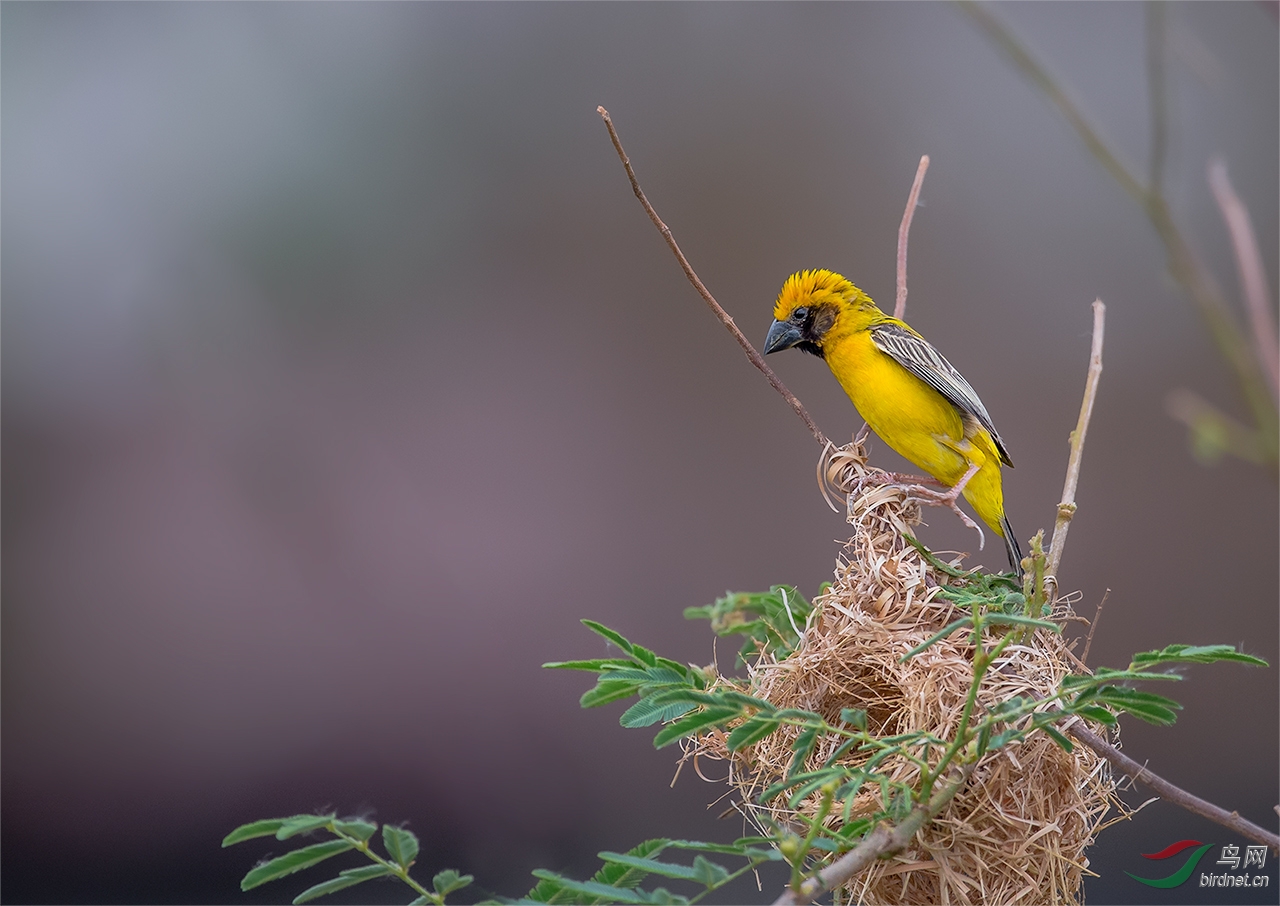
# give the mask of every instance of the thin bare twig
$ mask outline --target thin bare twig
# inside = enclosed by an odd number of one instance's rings
[[[1200,311],[1219,350],[1231,366],[1256,423],[1270,465],[1276,465],[1280,443],[1280,425],[1269,382],[1229,308],[1175,222],[1165,197],[1158,191],[1149,191],[1125,166],[1089,122],[1075,102],[1002,22],[986,7],[972,0],[960,0],[961,6],[1025,76],[1046,94],[1081,138],[1088,150],[1119,183],[1124,191],[1141,204],[1166,251],[1170,272]],[[1163,87],[1153,84],[1155,100],[1163,103]],[[1163,143],[1153,138],[1153,152]],[[1153,126],[1164,120],[1153,117]]]
[[[899,319],[904,318],[907,296],[907,260],[908,238],[913,217],[917,206],[923,180],[930,162],[928,155],[922,155],[898,233],[897,260],[897,274],[896,299],[893,317]]]
[[[1081,664],[1085,664],[1089,652],[1096,628],[1111,589],[1107,588],[1098,606],[1093,620],[1088,631],[1084,648],[1079,660]]]
[[[1234,811],[1230,812],[1189,793],[1150,771],[1143,765],[1125,755],[1087,728],[1078,718],[1064,729],[1080,742],[1108,761],[1114,768],[1157,793],[1160,797],[1259,843],[1267,845],[1275,854],[1280,854],[1280,836],[1241,817]]]
[[[854,876],[881,857],[895,853],[907,846],[918,831],[930,820],[939,814],[968,780],[974,765],[966,765],[957,778],[936,793],[927,804],[918,804],[904,820],[895,826],[880,825],[868,835],[853,849],[815,875],[804,880],[797,889],[787,888],[775,901],[774,906],[809,903],[818,897],[845,884]]]
[[[1208,180],[1231,237],[1245,301],[1253,334],[1256,355],[1269,380],[1273,396],[1280,400],[1280,350],[1278,346],[1276,322],[1271,310],[1271,298],[1266,274],[1248,210],[1236,194],[1230,181],[1225,163],[1219,158],[1213,158],[1208,167]]]
[[[1102,353],[1105,324],[1105,304],[1098,298],[1093,304],[1093,329],[1090,362],[1087,374],[1085,390],[1077,425],[1070,437],[1071,450],[1065,479],[1062,499],[1058,506],[1058,513],[1050,545],[1048,566],[1045,580],[1047,585],[1051,580],[1053,587],[1048,599],[1051,607],[1056,598],[1058,591],[1058,574],[1070,522],[1076,510],[1075,495],[1078,482],[1085,439],[1093,408],[1102,367]]]
[[[785,386],[738,327],[733,320],[708,291],[679,248],[669,228],[660,218],[641,189],[634,171],[607,110],[602,106],[598,106],[597,111],[605,123],[616,151],[627,173],[634,193],[665,240],[690,282],[719,319],[735,338],[753,365],[762,372],[771,385],[787,402],[804,422],[820,445],[825,447],[829,442],[800,402]]]

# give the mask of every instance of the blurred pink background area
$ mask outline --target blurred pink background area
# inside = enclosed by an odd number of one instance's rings
[[[1085,375],[1093,298],[1108,303],[1105,367],[1061,579],[1087,617],[1111,589],[1089,662],[1121,668],[1132,652],[1178,643],[1231,643],[1277,664],[1277,483],[1261,469],[1232,459],[1200,464],[1164,400],[1183,387],[1244,418],[1242,397],[1195,309],[1166,275],[1164,253],[1148,221],[1055,111],[955,6],[936,4],[6,4],[0,9],[3,244],[3,899],[7,902],[266,902],[287,900],[320,877],[301,876],[243,895],[237,881],[271,845],[218,848],[223,834],[244,821],[325,807],[407,825],[423,838],[422,877],[448,866],[476,874],[481,893],[523,894],[536,867],[589,875],[596,855],[660,835],[731,841],[745,830],[689,770],[670,788],[678,753],[616,723],[621,706],[580,711],[588,676],[541,670],[542,662],[607,654],[577,620],[592,617],[679,661],[728,664],[737,648],[681,614],[726,592],[791,582],[809,596],[829,577],[847,527],[818,494],[813,441],[696,296],[632,195],[595,106],[610,109],[647,192],[709,288],[758,344],[782,280],[801,267],[833,267],[891,308],[897,226],[920,154],[933,157],[911,238],[908,318],[977,387],[1018,466],[1004,478],[1009,518],[1023,539],[1052,525]],[[1280,84],[1275,4],[1178,4],[1167,8],[1168,194],[1176,217],[1233,305],[1241,298],[1227,233],[1205,180],[1206,162],[1220,154],[1251,213],[1273,288],[1276,284]],[[1124,723],[1125,751],[1198,794],[1274,828],[1280,734],[1276,668],[1196,667],[1169,693],[1187,706],[1173,729]],[[1042,3],[991,7],[1030,46],[1136,172],[1146,173],[1150,121],[1143,5]],[[1230,843],[1224,831],[1158,802],[1095,847],[1091,903],[1167,901],[1123,875],[1179,836]],[[830,436],[845,441],[861,422],[821,361],[790,352],[770,360]],[[946,511],[932,510],[920,535],[935,549],[974,551],[975,539]],[[784,880],[771,874],[726,893],[728,900],[771,902]],[[345,901],[405,901],[393,885],[365,885]],[[968,561],[1004,569],[1000,544]],[[875,464],[907,468],[877,441]]]

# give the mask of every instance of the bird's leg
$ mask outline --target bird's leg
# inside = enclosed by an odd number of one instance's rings
[[[884,472],[889,480],[898,484],[919,486],[932,485],[941,488],[950,488],[944,482],[931,476],[892,472]],[[962,478],[962,482],[968,480]],[[923,490],[929,490],[927,487]]]
[[[864,421],[860,429],[854,437],[853,441],[854,445],[860,446],[864,444],[870,432],[870,427],[868,423]]]
[[[979,469],[978,463],[971,463],[963,476],[948,490],[944,492],[935,491],[916,483],[909,492],[928,504],[948,507],[957,515],[964,524],[979,533],[979,551],[985,547],[985,536],[981,527],[959,508],[957,500],[967,484]]]

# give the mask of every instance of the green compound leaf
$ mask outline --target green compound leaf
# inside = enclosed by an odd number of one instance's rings
[[[687,898],[674,896],[662,888],[650,892],[613,886],[593,881],[576,881],[546,870],[538,869],[531,873],[540,879],[554,882],[562,889],[584,895],[606,903],[643,904],[688,904]]]
[[[806,761],[812,752],[816,745],[819,731],[819,727],[811,727],[802,731],[792,746],[794,754],[786,773],[787,778],[794,777],[796,773],[804,767]]]
[[[339,831],[345,833],[362,841],[368,841],[378,829],[377,824],[360,819],[334,821],[335,828]]]
[[[640,691],[640,683],[617,680],[605,680],[603,673],[601,679],[592,687],[582,693],[582,698],[576,701],[584,708],[595,708],[622,699],[628,699]]]
[[[355,845],[345,840],[335,840],[309,846],[280,856],[252,869],[241,881],[241,890],[246,891],[265,883],[317,864],[331,857],[353,849]]]
[[[678,686],[652,692],[652,696],[655,703],[665,704],[686,703],[693,705],[706,705],[721,706],[727,704],[720,692],[712,693],[688,686]]]
[[[738,856],[757,861],[781,861],[781,854],[774,848],[764,849],[755,844],[766,843],[772,845],[771,837],[743,837],[731,844],[715,844],[698,841],[678,840],[670,840],[667,846],[679,849],[692,850]]]
[[[392,871],[384,865],[372,865],[365,867],[343,871],[339,876],[328,881],[315,885],[299,894],[292,902],[296,906],[317,898],[355,885],[364,881],[393,875]]]
[[[1220,661],[1230,661],[1265,667],[1269,664],[1264,660],[1238,651],[1232,646],[1224,645],[1192,646],[1179,644],[1168,646],[1162,650],[1138,653],[1133,656],[1131,668],[1149,667],[1158,664],[1182,662],[1183,663],[1212,663]]]
[[[1015,625],[1047,629],[1056,633],[1061,633],[1062,627],[1058,624],[1048,621],[1013,614],[989,613],[983,616],[983,624],[997,626],[1008,625]]]
[[[729,734],[726,745],[729,751],[735,751],[746,746],[750,745],[771,734],[778,729],[780,723],[774,716],[757,715],[735,729]]]
[[[616,853],[608,851],[598,853],[599,858],[606,862],[625,866],[642,871],[647,874],[656,874],[669,878],[685,880],[695,880],[698,876],[692,867],[680,864]]]
[[[841,710],[840,715],[840,721],[853,727],[860,730],[865,730],[867,726],[867,712],[862,709],[846,708]]]
[[[710,890],[728,881],[730,873],[726,868],[705,858],[701,855],[696,855],[693,864],[694,880],[702,884]]]
[[[1172,725],[1176,720],[1176,710],[1181,710],[1182,706],[1177,702],[1161,696],[1136,690],[1117,687],[1105,687],[1098,692],[1097,699],[1110,707],[1127,712],[1145,721],[1158,725]]]
[[[704,710],[682,718],[666,726],[655,736],[654,743],[655,748],[661,748],[687,736],[693,735],[712,726],[725,723],[741,715],[741,709],[734,707],[709,707]]]
[[[597,672],[614,667],[627,667],[633,665],[631,661],[619,659],[592,659],[590,660],[582,660],[555,662],[548,662],[541,665],[545,669],[561,669]]]
[[[813,608],[795,589],[789,586],[773,586],[768,593],[730,593],[709,606],[686,609],[685,616],[690,619],[705,618],[710,620],[713,631],[719,636],[744,635],[746,639],[738,656],[738,662],[743,663],[756,652],[771,652],[781,660],[788,656],[794,648]]]
[[[1117,723],[1117,719],[1114,714],[1105,708],[1091,705],[1083,705],[1073,709],[1075,713],[1084,718],[1108,725],[1113,725]]]
[[[334,819],[333,814],[327,815],[304,815],[289,819],[283,823],[276,833],[277,839],[284,840],[294,836],[307,833],[325,827]]]
[[[993,734],[990,738],[987,748],[988,751],[996,750],[1001,748],[1013,741],[1020,739],[1024,736],[1024,731],[1014,728],[1009,728],[999,733]]]
[[[793,810],[797,809],[801,802],[810,795],[816,792],[829,783],[839,784],[845,779],[847,772],[844,768],[837,767],[826,769],[812,773],[807,780],[796,785],[788,801],[789,807]]]
[[[433,888],[438,895],[443,897],[452,892],[469,886],[474,880],[473,875],[463,875],[455,870],[447,869],[436,874],[432,879]]]
[[[1046,724],[1040,728],[1054,740],[1064,751],[1069,753],[1073,751],[1075,745],[1067,737],[1053,726]]]
[[[622,714],[619,720],[622,727],[633,728],[644,727],[678,718],[696,707],[695,704],[684,702],[667,702],[657,701],[655,696],[646,696]]]
[[[588,896],[578,891],[568,890],[554,878],[562,877],[549,872],[555,877],[541,879],[518,903],[575,904],[592,904],[601,902],[600,897]],[[635,888],[647,877],[648,872],[623,865],[606,862],[591,880],[596,883],[630,890]],[[655,838],[641,843],[629,850],[626,855],[641,858],[646,858],[658,855],[670,841],[664,838]]]
[[[400,867],[407,870],[419,853],[419,841],[414,834],[404,829],[390,825],[384,825],[382,829],[383,843],[389,855]]]
[[[770,713],[776,712],[776,706],[767,701],[735,690],[722,688],[713,693],[719,703],[736,705],[740,707],[756,709],[763,712]]]
[[[640,668],[633,666],[602,671],[601,679],[622,680],[648,685],[682,685],[686,682],[684,673],[665,667],[656,666]]]
[[[221,846],[225,847],[251,839],[267,836],[274,836],[286,823],[314,816],[306,815],[296,815],[288,818],[266,819],[244,824],[230,832],[223,841]]]
[[[612,643],[626,653],[634,656],[636,646],[619,633],[594,621],[585,619],[580,621],[589,629]]]
[[[728,870],[700,855],[696,856],[691,866],[605,851],[598,854],[601,859],[607,862],[627,866],[641,871],[647,874],[656,874],[664,877],[701,883],[710,888],[723,884],[729,877]]]
[[[606,679],[602,676],[596,686],[584,693],[580,699],[580,706],[585,709],[603,705],[628,697],[637,693],[640,687],[639,683]]]

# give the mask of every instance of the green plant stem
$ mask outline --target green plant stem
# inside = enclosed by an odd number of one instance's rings
[[[888,855],[903,849],[926,823],[941,812],[967,781],[973,766],[966,766],[955,780],[942,788],[927,802],[918,803],[906,818],[896,826],[880,825],[865,837],[862,842],[829,866],[798,884],[787,888],[775,902],[775,906],[807,903],[842,885],[881,856]]]
[[[791,887],[796,888],[803,881],[804,862],[812,848],[815,839],[826,818],[830,812],[834,799],[836,787],[830,783],[823,787],[823,797],[817,814],[810,824],[810,828],[801,844],[797,855],[792,865]]]
[[[966,746],[969,741],[968,725],[976,702],[979,687],[987,670],[991,664],[1014,638],[1015,632],[1008,632],[988,654],[984,649],[981,635],[982,631],[982,616],[980,607],[976,602],[973,606],[974,618],[974,633],[977,639],[977,647],[974,657],[974,676],[969,689],[956,733],[935,770],[924,777],[921,789],[921,798],[929,798],[934,785],[948,768],[962,747]]]
[[[690,905],[698,902],[703,898],[709,894],[725,886],[748,872],[752,871],[769,860],[763,859],[751,859],[748,864],[734,872],[728,874],[722,882],[707,888],[707,889],[693,896],[689,900]]]
[[[327,826],[328,830],[336,836],[349,842],[358,850],[374,862],[386,867],[391,873],[416,892],[438,906],[444,906],[444,898],[439,895],[424,888],[410,876],[407,869],[394,862],[382,858],[370,848],[367,841],[341,831],[336,827],[336,823],[332,821]]]

